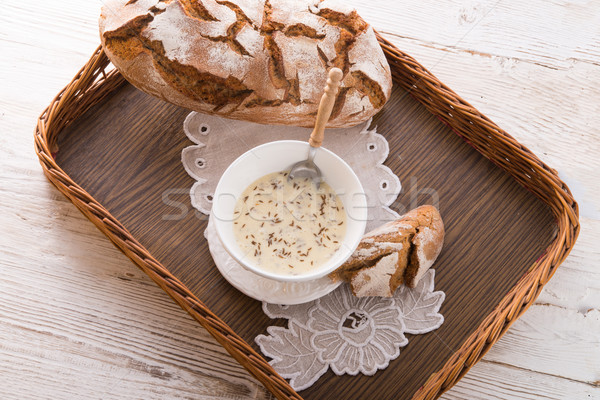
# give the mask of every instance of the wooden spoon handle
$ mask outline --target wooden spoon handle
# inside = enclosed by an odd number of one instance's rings
[[[325,88],[324,87],[325,92],[322,96],[317,113],[315,125],[309,140],[309,144],[313,147],[320,147],[324,137],[324,130],[332,111],[336,98],[341,80],[343,76],[342,70],[338,68],[333,68],[329,70],[327,84]]]

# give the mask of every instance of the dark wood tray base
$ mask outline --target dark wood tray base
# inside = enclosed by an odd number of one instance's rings
[[[335,376],[330,370],[310,388],[299,393],[307,399],[337,398],[342,399],[409,399],[425,382],[429,376],[440,368],[528,270],[555,237],[556,229],[555,219],[546,205],[516,182],[511,176],[487,160],[402,89],[396,86],[391,100],[372,122],[390,143],[390,155],[386,163],[400,178],[404,188],[393,208],[401,212],[422,204],[435,202],[434,190],[439,199],[439,208],[445,222],[447,235],[444,249],[436,264],[436,289],[447,293],[441,312],[446,319],[442,327],[432,333],[409,337],[410,342],[388,368],[371,376]],[[207,218],[190,207],[189,189],[194,182],[183,169],[180,158],[182,149],[191,144],[183,133],[182,123],[189,111],[157,100],[126,84],[72,123],[60,136],[57,164],[76,182],[116,217],[149,252],[177,277],[205,304],[258,351],[253,338],[265,332],[267,326],[285,322],[271,320],[263,314],[260,303],[245,296],[228,284],[213,265],[203,233]],[[184,208],[176,208],[175,201]]]

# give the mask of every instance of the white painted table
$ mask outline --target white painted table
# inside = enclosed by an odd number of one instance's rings
[[[40,112],[88,59],[99,42],[97,22],[101,2],[74,0],[51,1],[31,0],[27,2],[3,2],[0,20],[0,399],[135,399],[272,398],[269,394],[199,326],[120,252],[44,178],[33,149],[33,127]],[[581,205],[581,234],[575,248],[531,308],[444,399],[600,399],[600,219],[600,2],[568,0],[423,1],[353,0],[363,17],[395,44],[418,59],[439,78],[560,172]]]

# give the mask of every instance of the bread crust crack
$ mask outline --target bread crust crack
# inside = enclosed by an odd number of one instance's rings
[[[115,65],[129,81],[144,91],[181,106],[238,119],[267,123],[276,123],[312,127],[328,69],[334,66],[341,68],[344,73],[343,84],[337,96],[329,127],[353,126],[373,115],[383,106],[391,88],[391,78],[382,53],[371,30],[355,11],[345,14],[334,9],[316,7],[308,0],[305,8],[282,0],[271,0],[241,3],[237,0],[157,0],[149,2],[134,0],[112,0],[122,8],[104,9],[100,19],[100,25],[104,49]]]
[[[296,24],[287,26],[283,32],[286,36],[291,37],[299,37],[299,36],[308,38],[313,39],[321,40],[325,38],[325,34],[318,34],[316,30],[313,28],[301,23]]]
[[[368,25],[358,14],[355,10],[348,14],[344,14],[330,9],[325,8],[320,10],[316,15],[317,15],[327,20],[331,25],[336,26],[345,30],[352,34],[353,36],[357,36],[367,29]]]
[[[210,13],[203,4],[201,0],[178,0],[178,4],[180,4],[185,14],[193,18],[203,21],[217,21],[219,20],[210,14]]]
[[[374,107],[378,108],[382,107],[385,103],[386,97],[382,90],[380,85],[375,81],[367,76],[364,72],[359,70],[351,72],[351,74],[355,79],[355,86],[358,91],[363,94],[368,96],[370,101]]]

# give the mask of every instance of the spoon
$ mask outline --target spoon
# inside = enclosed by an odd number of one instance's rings
[[[320,170],[313,161],[317,150],[321,146],[324,136],[324,130],[332,111],[343,74],[342,70],[335,67],[329,70],[327,83],[320,101],[317,113],[315,125],[309,139],[310,148],[307,159],[294,164],[291,169],[288,176],[288,180],[298,177],[310,178],[319,188],[322,180],[322,175]]]

